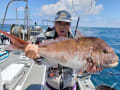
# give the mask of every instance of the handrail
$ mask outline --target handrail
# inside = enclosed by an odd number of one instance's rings
[[[6,17],[7,11],[10,4],[15,1],[25,1],[27,4],[28,0],[12,0],[8,2],[5,12],[3,20],[1,27],[1,31],[3,28],[4,22]]]

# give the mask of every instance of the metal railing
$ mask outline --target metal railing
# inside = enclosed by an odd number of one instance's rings
[[[28,0],[12,0],[8,2],[5,12],[2,24],[1,27],[1,31],[3,28],[3,27],[7,13],[8,8],[11,3],[15,1],[26,1],[24,2],[28,3]]]

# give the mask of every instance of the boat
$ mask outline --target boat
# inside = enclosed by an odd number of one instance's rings
[[[47,90],[46,87],[46,72],[47,66],[39,62],[39,60],[35,61],[29,58],[24,55],[24,52],[12,51],[8,53],[8,51],[2,50],[5,47],[3,46],[7,46],[9,44],[5,44],[1,43],[0,47],[3,47],[0,50],[0,90]],[[31,28],[30,32],[30,37],[28,37],[29,35],[29,34],[26,33],[29,31],[25,30],[24,31],[24,26],[20,25],[12,25],[10,34],[17,36],[22,39],[24,40],[28,40],[28,38],[32,41],[32,43],[36,43],[34,41],[38,39],[36,38],[40,38],[44,39],[44,33],[41,27],[37,25]],[[96,89],[95,85],[92,83],[91,79],[91,75],[89,74],[85,74],[77,76],[77,86],[79,89],[80,90],[96,90]],[[5,61],[1,63],[1,60],[5,59],[3,58],[7,58],[9,60],[3,60]],[[98,87],[97,86],[97,90],[102,90],[98,88],[102,88],[100,86]],[[14,1],[16,0],[11,0],[9,3],[9,4]],[[25,1],[27,2],[27,0],[23,0]],[[74,90],[78,90],[77,88]],[[20,1],[22,0],[17,0]],[[28,5],[27,3],[25,4]],[[10,40],[9,43],[10,45]],[[25,6],[27,7],[29,6]],[[22,27],[22,31],[21,29]],[[28,26],[27,27],[28,29]]]

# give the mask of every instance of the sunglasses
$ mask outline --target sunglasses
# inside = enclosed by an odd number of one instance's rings
[[[60,25],[63,26],[61,25],[68,26],[72,24],[70,22],[66,22],[62,23],[62,21],[56,21],[55,23],[56,25]]]

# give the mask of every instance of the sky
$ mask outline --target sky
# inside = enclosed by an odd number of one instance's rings
[[[30,24],[34,24],[36,21],[38,25],[47,24],[47,22],[41,22],[44,20],[49,20],[54,21],[55,15],[57,11],[62,10],[66,10],[70,12],[72,16],[72,26],[76,26],[77,21],[78,17],[80,17],[79,26],[82,27],[112,27],[119,28],[120,26],[120,0],[92,0],[92,3],[91,0],[28,0],[29,11],[30,23]],[[24,9],[26,4],[27,3],[23,1],[19,2],[17,1],[10,4],[8,10],[6,17],[8,19],[16,19],[16,8],[17,10],[17,18],[19,19],[23,19],[24,17]],[[11,0],[0,0],[0,23],[2,23],[2,21],[5,11],[5,7],[6,9],[7,3]],[[17,22],[15,20],[9,21],[11,20],[6,20],[5,23],[7,23],[12,24]],[[16,23],[20,24],[18,23],[23,23],[23,21],[20,21]],[[50,21],[49,24],[51,24]]]

